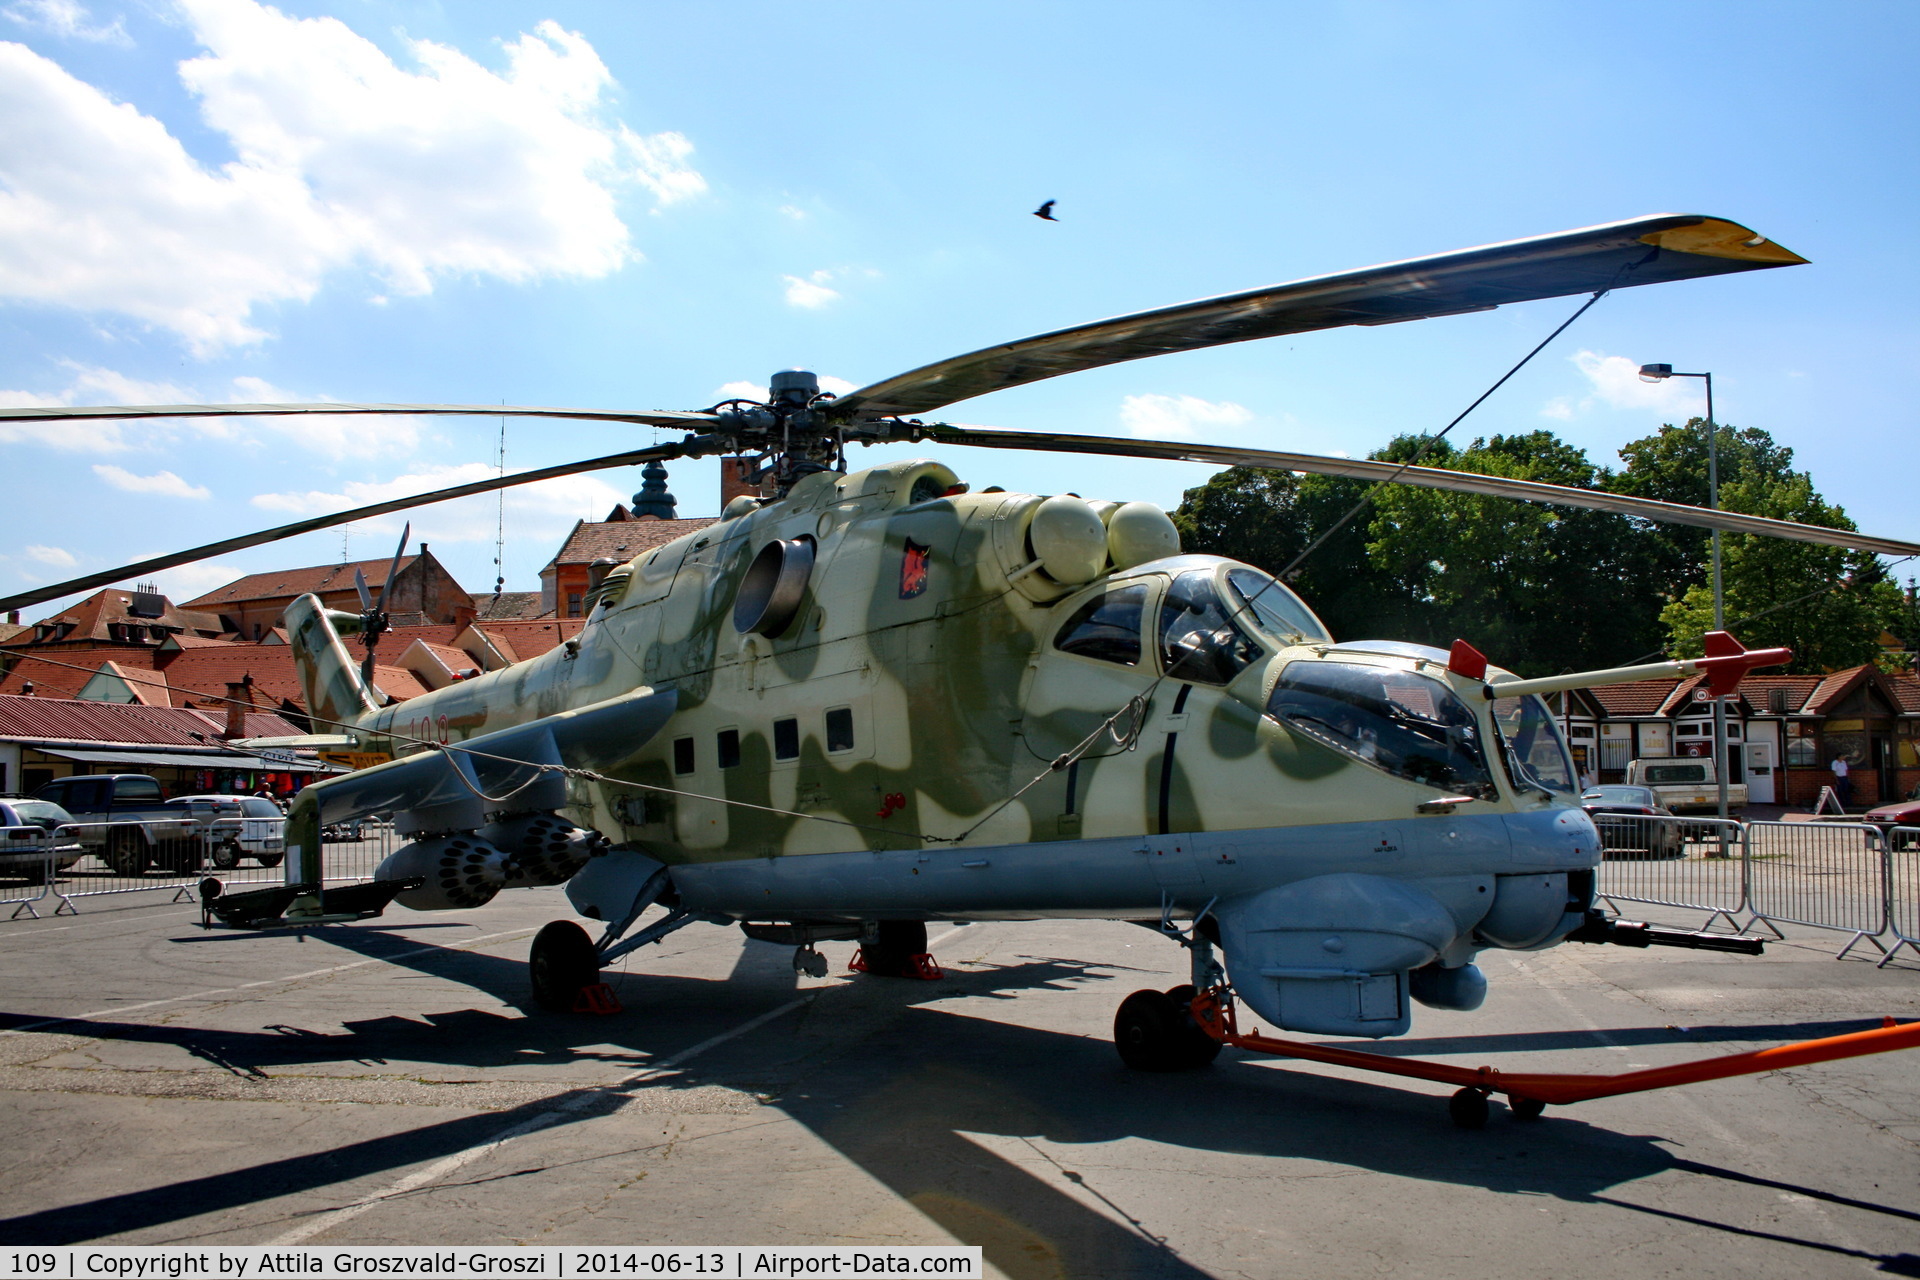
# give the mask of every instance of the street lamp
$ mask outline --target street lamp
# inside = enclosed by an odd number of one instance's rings
[[[1708,509],[1717,511],[1717,432],[1714,419],[1711,373],[1676,372],[1670,363],[1642,364],[1638,374],[1643,382],[1657,383],[1673,377],[1700,378],[1705,383],[1709,486]],[[1724,821],[1728,816],[1728,763],[1726,757],[1725,701],[1714,697],[1714,739],[1713,752],[1718,790],[1718,817]],[[1716,527],[1711,530],[1711,581],[1714,630],[1724,630],[1724,608],[1722,578],[1721,531]]]

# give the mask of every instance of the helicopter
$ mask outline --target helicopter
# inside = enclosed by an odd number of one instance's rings
[[[795,947],[795,969],[824,975],[818,941],[859,940],[858,967],[877,975],[935,976],[926,923],[1081,918],[1139,922],[1189,949],[1191,983],[1129,996],[1116,1019],[1116,1045],[1130,1066],[1173,1071],[1210,1062],[1223,1041],[1202,1023],[1231,997],[1282,1030],[1373,1039],[1406,1033],[1413,1005],[1471,1011],[1488,992],[1476,954],[1582,940],[1748,950],[1750,940],[1614,925],[1593,907],[1601,845],[1545,693],[1699,671],[1726,694],[1747,670],[1789,659],[1713,632],[1701,658],[1521,680],[1460,640],[1449,651],[1389,640],[1338,640],[1287,584],[1246,563],[1184,552],[1174,522],[1151,503],[973,489],[945,462],[926,458],[852,470],[848,446],[908,442],[1252,465],[1420,485],[1894,554],[1920,553],[1913,542],[1588,490],[1400,464],[1211,445],[1025,432],[924,420],[918,416],[992,391],[1121,361],[1283,334],[1447,316],[1517,302],[1804,263],[1740,223],[1671,213],[1416,259],[1113,318],[974,351],[833,397],[806,371],[774,373],[766,401],[731,400],[702,411],[627,412],[488,405],[248,404],[0,410],[11,421],[360,413],[548,417],[684,428],[684,439],[312,518],[0,600],[10,608],[341,523],[550,477],[680,457],[749,455],[762,495],[735,497],[715,524],[604,570],[586,598],[584,629],[544,656],[389,704],[366,677],[386,614],[363,588],[359,615],[300,596],[284,615],[316,733],[252,745],[340,747],[381,762],[309,785],[291,806],[282,886],[237,894],[203,886],[209,912],[234,925],[296,925],[375,916],[393,902],[419,910],[480,908],[505,888],[558,885],[598,934],[555,920],[534,938],[528,966],[536,1001],[552,1011],[596,1008],[601,968],[694,922],[737,924],[752,938]],[[386,814],[407,840],[364,885],[323,887],[321,827]]]

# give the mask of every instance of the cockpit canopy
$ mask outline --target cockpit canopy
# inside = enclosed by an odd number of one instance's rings
[[[1324,626],[1291,591],[1270,576],[1247,566],[1203,556],[1180,556],[1138,568],[1079,605],[1056,632],[1054,646],[1058,651],[1125,666],[1141,666],[1150,645],[1155,646],[1161,671],[1170,678],[1222,685],[1266,655],[1260,637],[1275,648],[1330,639]],[[1155,609],[1150,633],[1148,609]]]

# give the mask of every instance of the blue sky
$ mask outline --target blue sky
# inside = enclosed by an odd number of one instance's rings
[[[1812,265],[1612,294],[1459,429],[1460,436],[1550,428],[1610,465],[1620,444],[1700,410],[1697,382],[1648,387],[1630,376],[1643,360],[1713,371],[1721,420],[1768,429],[1865,530],[1913,539],[1916,430],[1915,6],[1889,4],[1358,4],[424,3],[200,0],[0,0],[0,401],[18,404],[313,400],[544,404],[598,408],[698,408],[787,366],[860,385],[952,354],[1089,319],[1321,273],[1668,210],[1739,220],[1812,260]],[[318,512],[475,477],[492,467],[497,419],[1,427],[0,587],[9,591]],[[950,420],[1097,434],[1178,435],[1287,450],[1361,455],[1400,432],[1437,429],[1576,307],[1568,298],[1423,323],[1302,335],[1132,363],[999,393],[942,411]],[[947,460],[972,484],[1176,504],[1203,466],[955,451]],[[575,517],[595,517],[639,486],[636,470],[556,482],[507,501],[506,588],[528,590]],[[247,571],[389,554],[400,520],[316,535],[162,575],[162,588],[183,599]],[[413,526],[472,591],[492,587],[496,503],[478,499],[416,511]],[[509,469],[552,464],[651,441],[649,429],[518,421],[506,428]],[[682,515],[716,511],[716,463],[672,467]],[[1028,216],[1051,197],[1059,223]]]

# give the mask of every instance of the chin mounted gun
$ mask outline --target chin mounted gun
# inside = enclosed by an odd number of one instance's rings
[[[1597,909],[1589,911],[1583,924],[1565,937],[1564,941],[1642,948],[1661,946],[1749,955],[1764,955],[1764,939],[1696,931],[1683,931],[1612,917]]]

